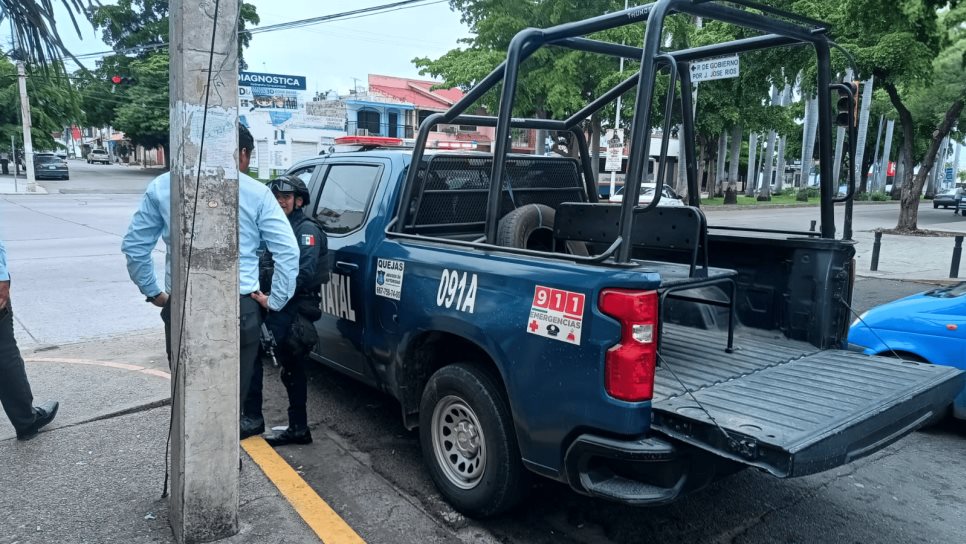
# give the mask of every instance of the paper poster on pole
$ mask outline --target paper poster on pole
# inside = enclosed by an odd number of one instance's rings
[[[605,133],[607,144],[607,149],[605,167],[605,171],[612,172],[617,172],[622,169],[622,165],[624,142],[624,133],[623,129],[608,129]]]

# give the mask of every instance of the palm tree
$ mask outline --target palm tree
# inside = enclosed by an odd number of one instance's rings
[[[13,56],[30,61],[43,67],[63,66],[58,61],[66,57],[73,58],[72,54],[64,47],[55,21],[53,8],[57,0],[0,0],[0,22],[10,22],[18,47],[11,52]],[[80,35],[77,13],[82,15],[84,19],[88,19],[93,8],[99,4],[99,0],[59,0],[62,5],[66,7],[74,30]]]

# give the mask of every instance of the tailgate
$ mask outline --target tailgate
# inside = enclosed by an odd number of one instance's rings
[[[693,397],[681,389],[652,402],[653,428],[671,437],[736,461],[763,469],[779,477],[801,476],[827,470],[873,453],[915,430],[931,417],[945,409],[963,388],[963,374],[955,368],[864,355],[840,350],[811,352],[724,379],[695,386],[686,377],[695,366],[714,365],[716,361],[702,357],[692,348],[690,362],[672,355],[669,349],[661,364],[674,371],[692,390]],[[741,353],[727,354],[716,349],[714,359],[723,360]]]

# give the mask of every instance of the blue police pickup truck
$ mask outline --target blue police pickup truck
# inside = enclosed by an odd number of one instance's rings
[[[830,137],[820,136],[821,232],[710,227],[699,207],[688,62],[699,58],[794,43],[815,48],[819,59],[820,132],[831,135],[830,94],[842,86],[829,83],[827,39],[807,21],[779,21],[729,5],[663,0],[654,4],[544,30],[525,29],[511,42],[508,59],[448,111],[423,120],[412,150],[379,149],[326,155],[298,163],[288,171],[309,181],[313,214],[324,225],[333,262],[332,280],[324,286],[314,359],[397,398],[406,428],[418,428],[425,464],[442,495],[459,510],[473,516],[495,515],[519,503],[533,474],[564,482],[580,493],[636,505],[663,505],[745,467],[754,467],[781,478],[813,474],[862,458],[909,434],[947,406],[964,385],[961,371],[947,367],[868,356],[846,350],[854,271],[850,206],[845,207],[844,235],[837,239]],[[636,103],[651,105],[657,70],[669,71],[671,100],[683,115],[682,145],[687,147],[688,206],[638,205],[639,184],[630,184],[622,204],[600,202],[582,121],[636,84]],[[641,71],[564,121],[512,117],[516,74],[523,58],[546,44],[643,59]],[[668,6],[696,15],[737,21],[771,35],[662,54],[660,32]],[[433,152],[426,142],[437,124],[496,126],[492,152]],[[571,156],[538,156],[510,153],[510,128],[552,130],[569,138]],[[632,125],[628,179],[642,179],[649,154],[650,107],[637,109]],[[643,50],[574,37],[647,21]],[[463,113],[502,80],[500,110],[492,117]],[[667,141],[662,141],[658,179],[665,179]]]

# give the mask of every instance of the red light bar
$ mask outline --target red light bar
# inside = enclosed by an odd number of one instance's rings
[[[335,143],[342,145],[382,146],[401,146],[403,142],[400,138],[369,136],[346,136],[335,138]]]

